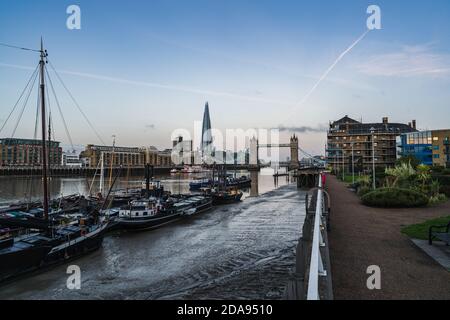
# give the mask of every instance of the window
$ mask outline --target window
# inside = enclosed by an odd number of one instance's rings
[[[148,212],[143,212],[143,216],[147,216],[148,214]]]
[[[439,146],[433,146],[433,150],[439,150]]]
[[[440,155],[439,154],[435,154],[434,153],[433,158],[438,159],[440,158]]]
[[[439,137],[433,137],[433,141],[439,141]]]

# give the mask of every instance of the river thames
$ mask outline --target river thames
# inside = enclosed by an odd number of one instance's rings
[[[294,184],[288,184],[286,178],[280,178],[278,186],[274,186],[274,180],[269,170],[258,176],[259,196],[250,196],[251,191],[246,191],[246,198],[238,204],[217,207],[206,213],[183,220],[156,230],[136,233],[116,232],[106,236],[101,249],[71,263],[79,266],[81,270],[81,290],[69,290],[66,286],[67,276],[66,271],[68,264],[28,277],[7,285],[0,287],[0,299],[280,299],[284,298],[284,289],[295,263],[295,247],[300,236],[304,217],[304,192],[298,190]],[[53,195],[79,193],[87,194],[90,182],[77,178],[53,178],[51,190]],[[27,179],[22,177],[16,179],[9,177],[1,179],[1,201],[22,200],[27,189]],[[167,189],[175,193],[188,191],[189,176],[160,176],[159,178]],[[141,185],[142,179],[135,178],[120,182],[120,186]],[[33,197],[39,195],[39,187],[35,184]]]

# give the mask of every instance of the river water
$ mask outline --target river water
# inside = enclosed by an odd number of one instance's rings
[[[283,299],[286,282],[295,263],[295,247],[301,232],[304,216],[304,193],[297,190],[296,185],[288,184],[285,178],[280,178],[278,186],[274,186],[273,177],[265,172],[258,176],[258,196],[249,196],[252,192],[248,191],[246,200],[233,205],[217,207],[202,215],[191,217],[149,232],[117,232],[107,236],[101,249],[71,263],[79,266],[81,270],[81,290],[69,290],[66,286],[67,277],[66,270],[68,265],[63,265],[5,286],[0,287],[0,299]],[[89,183],[82,179],[56,179],[52,181],[53,194],[85,193],[89,188]],[[23,195],[23,183],[8,178],[1,180],[1,201],[19,200]],[[174,192],[187,190],[189,178],[169,177],[160,177],[166,188]],[[136,179],[134,183],[140,184],[142,180]]]

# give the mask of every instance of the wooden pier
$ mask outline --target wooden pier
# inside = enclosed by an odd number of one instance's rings
[[[307,189],[313,188],[318,185],[318,180],[322,169],[315,167],[304,167],[306,168],[301,168],[295,171],[293,177],[296,179],[298,188]]]

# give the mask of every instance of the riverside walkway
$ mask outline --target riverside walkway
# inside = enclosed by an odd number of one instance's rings
[[[450,214],[450,202],[435,207],[407,209],[383,209],[366,207],[361,204],[358,197],[333,176],[328,175],[326,186],[331,196],[331,222],[332,230],[329,234],[330,254],[333,279],[334,299],[361,299],[365,300],[382,299],[450,299],[450,273],[412,243],[401,231],[402,226],[423,222],[429,219]],[[365,284],[370,275],[366,274],[367,266],[376,265],[381,268],[381,290],[369,290]]]

